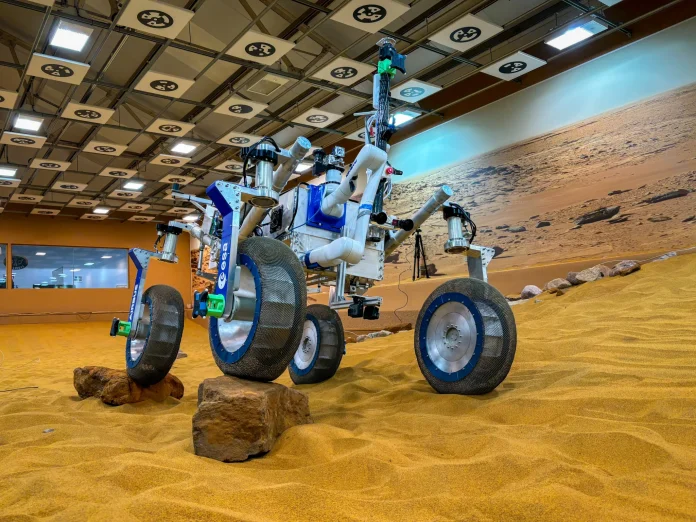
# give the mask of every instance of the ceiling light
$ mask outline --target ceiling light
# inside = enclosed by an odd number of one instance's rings
[[[87,42],[92,32],[92,29],[82,26],[61,21],[50,42],[51,46],[59,47],[75,51],[81,51]]]
[[[416,117],[412,115],[404,112],[400,112],[393,115],[394,123],[394,125],[399,126],[413,119]]]
[[[113,257],[109,255],[105,255],[100,257],[103,259],[110,259]]]
[[[70,269],[71,272],[78,272],[82,269],[77,268],[79,269]]]
[[[94,262],[87,262],[89,263],[84,263],[84,266],[90,266],[94,265]]]
[[[17,170],[17,168],[5,165],[4,166],[0,166],[0,177],[12,177],[16,174]]]
[[[194,214],[190,215],[188,215],[184,217],[183,216],[183,221],[191,222],[196,221],[198,220],[198,216]]]
[[[581,26],[570,29],[558,36],[546,41],[547,44],[559,50],[562,50],[567,48],[591,37],[596,34],[600,33],[608,29],[607,27],[600,23],[594,20],[586,23]]]
[[[194,151],[198,146],[189,142],[182,141],[175,144],[173,148],[169,149],[173,152],[184,154],[187,154]]]
[[[107,214],[110,212],[110,208],[104,207],[97,207],[93,209],[93,213],[98,214]]]
[[[47,254],[44,252],[36,252],[36,254],[34,255],[40,256],[44,256]]]
[[[29,117],[18,115],[15,121],[14,128],[31,131],[38,131],[43,123],[43,119]]]
[[[135,181],[129,181],[122,187],[125,189],[134,190],[138,190],[145,186],[145,182]]]
[[[310,163],[301,163],[296,167],[295,172],[301,173],[306,171],[314,166]]]
[[[66,274],[62,274],[62,273],[57,276],[64,278],[65,276],[66,278]]]

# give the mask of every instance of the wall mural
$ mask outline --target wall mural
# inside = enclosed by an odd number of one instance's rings
[[[455,190],[455,200],[471,212],[479,230],[476,243],[497,248],[500,253],[490,269],[529,266],[575,259],[592,259],[669,250],[696,244],[696,109],[696,83],[540,136],[532,138],[442,169],[395,184],[391,200],[385,203],[386,210],[410,216],[437,187],[447,183]],[[440,273],[452,274],[465,272],[465,258],[443,254],[443,246],[447,238],[446,224],[439,215],[426,222],[423,231],[428,261],[434,263]],[[413,253],[410,240],[391,257],[398,263],[385,265],[385,281],[395,281],[399,273],[408,270]],[[410,271],[401,277],[410,279]]]

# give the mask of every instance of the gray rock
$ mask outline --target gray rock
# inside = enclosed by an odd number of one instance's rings
[[[684,219],[682,222],[691,222],[696,221],[696,215],[692,215]]]
[[[589,212],[578,217],[575,221],[575,225],[582,225],[591,223],[612,218],[614,216],[620,212],[620,206],[613,206],[611,207],[602,207],[593,211]]]
[[[248,381],[225,375],[204,380],[198,388],[198,407],[193,417],[192,424],[193,444],[195,454],[224,462],[246,461],[249,457],[266,453],[271,450],[278,437],[286,430],[294,426],[311,423],[308,398],[304,393],[279,384]]]
[[[629,260],[624,260],[614,265],[609,274],[610,277],[614,277],[619,275],[624,276],[634,272],[640,270],[640,265],[637,261]]]
[[[552,294],[556,293],[559,291],[572,286],[570,282],[565,279],[557,278],[550,281],[545,285],[544,290],[545,290]]]
[[[375,338],[384,337],[391,335],[393,335],[393,333],[387,330],[383,330],[381,331],[373,332],[371,333],[357,336],[357,338],[356,342],[362,342],[366,340]]]
[[[495,226],[496,230],[504,230],[509,228],[509,225],[504,224],[506,225]]]
[[[647,221],[655,223],[657,223],[671,220],[673,218],[666,216],[652,216],[647,218]]]
[[[652,204],[680,197],[683,197],[689,194],[689,191],[685,189],[680,189],[673,191],[669,192],[648,198],[641,201],[643,203]]]
[[[659,257],[652,261],[655,262],[664,261],[664,260],[677,256],[677,253],[675,251],[671,251]]]
[[[513,233],[517,233],[524,232],[527,230],[526,227],[522,226],[517,226],[519,227],[513,227],[508,229],[509,232]]]
[[[536,226],[536,228],[540,228],[550,226],[552,222],[548,221],[539,221]]]
[[[608,220],[608,223],[612,224],[616,224],[628,221],[629,219],[629,215],[621,215],[621,216]]]
[[[534,285],[528,285],[523,288],[520,295],[522,299],[529,299],[541,294],[542,290],[538,287]]]
[[[496,258],[497,257],[504,252],[505,252],[505,249],[499,246],[495,246],[493,247],[494,251],[494,256],[492,257]]]
[[[584,281],[581,281],[577,279],[577,274],[580,272],[569,272],[566,277],[566,280],[572,284],[573,285],[578,285],[583,284]]]
[[[600,264],[580,272],[576,275],[576,279],[584,283],[598,280],[608,276],[611,270],[607,267]]]

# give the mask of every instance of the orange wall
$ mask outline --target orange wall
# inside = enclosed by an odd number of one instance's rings
[[[20,323],[82,321],[89,320],[109,320],[116,315],[125,320],[132,295],[132,290],[136,270],[129,260],[129,289],[0,289],[0,324]],[[0,244],[11,244],[32,245],[87,247],[136,248],[151,250],[156,236],[155,223],[136,223],[107,220],[96,222],[58,217],[28,216],[4,213],[0,215]],[[157,284],[169,284],[180,292],[188,309],[192,304],[189,235],[180,234],[177,248],[178,264],[170,264],[156,261],[151,264],[147,276],[146,286]]]

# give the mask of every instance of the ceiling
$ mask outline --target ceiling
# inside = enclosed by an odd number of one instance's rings
[[[228,141],[230,132],[272,137],[282,146],[289,146],[297,136],[307,136],[316,148],[339,144],[353,150],[361,142],[346,138],[362,128],[362,120],[352,115],[371,106],[372,72],[376,63],[377,42],[384,37],[395,38],[398,51],[407,55],[407,74],[396,74],[392,95],[407,80],[426,82],[437,92],[413,103],[393,98],[393,105],[420,115],[403,127],[394,140],[462,113],[462,103],[482,94],[480,104],[494,101],[489,94],[503,82],[500,97],[525,86],[525,75],[508,82],[480,71],[521,51],[542,60],[542,66],[528,77],[560,72],[554,64],[569,66],[631,41],[632,26],[691,3],[684,1],[628,0],[606,7],[617,0],[416,0],[395,5],[376,0],[397,18],[373,33],[343,23],[340,10],[353,13],[357,0],[180,0],[157,4],[151,0],[75,0],[50,4],[50,0],[0,0],[0,89],[18,93],[16,102],[0,112],[5,137],[17,131],[46,139],[40,148],[0,144],[0,163],[17,167],[18,186],[0,186],[0,207],[6,213],[41,213],[52,209],[59,217],[84,218],[92,215],[88,205],[76,206],[75,197],[112,209],[110,213],[97,219],[140,220],[145,216],[157,221],[171,219],[173,206],[182,204],[167,198],[173,176],[189,182],[180,191],[201,196],[214,180],[236,178],[233,172],[215,168],[228,160],[240,160],[238,147]],[[461,52],[432,40],[440,31],[469,13],[481,22],[498,26],[498,33]],[[563,52],[544,44],[544,40],[590,20],[597,20],[608,29]],[[49,44],[61,23],[92,30],[82,51],[70,51]],[[341,57],[365,64],[366,75],[353,81],[319,78],[322,69]],[[78,62],[69,83],[34,75],[39,53],[50,63],[60,59]],[[146,184],[127,199],[115,197],[128,180],[99,174],[117,169]],[[308,110],[331,112],[331,123],[323,129],[295,119]],[[175,10],[170,18],[155,18],[154,29],[130,20],[154,9]],[[263,37],[280,50],[295,45],[279,59],[263,58],[263,49],[252,44]],[[14,127],[18,115],[43,119],[38,132],[18,131]],[[92,148],[94,141],[126,147],[120,155],[97,154]],[[189,156],[170,151],[181,139],[197,146]],[[178,168],[162,161],[161,154],[191,158]],[[81,118],[68,117],[75,103],[92,106]],[[247,104],[251,113],[230,112],[229,105]],[[174,80],[183,84],[176,96],[167,90]],[[66,169],[31,168],[48,161]],[[236,49],[257,51],[257,59]],[[30,196],[40,196],[40,201],[21,203]],[[165,86],[155,91],[151,80]],[[90,109],[100,113],[96,123]],[[178,78],[161,81],[163,75]],[[77,82],[81,70],[87,73]]]

